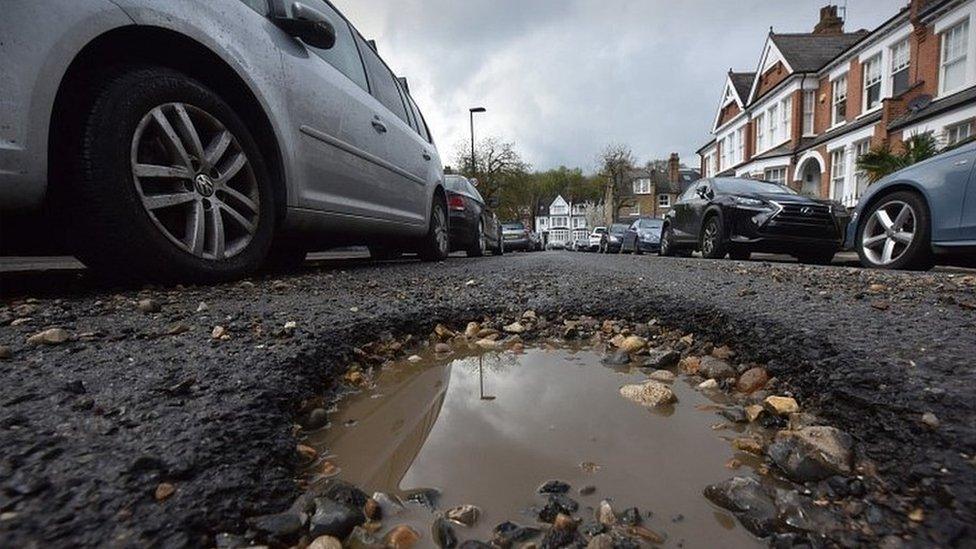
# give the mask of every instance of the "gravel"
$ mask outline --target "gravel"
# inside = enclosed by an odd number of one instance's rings
[[[976,347],[976,278],[957,274],[888,273],[849,268],[709,261],[551,252],[429,264],[413,263],[333,263],[292,276],[263,277],[217,287],[106,288],[74,275],[32,275],[32,279],[0,280],[5,306],[0,309],[0,344],[11,358],[0,361],[0,534],[6,545],[86,546],[125,545],[212,546],[217,532],[244,532],[250,517],[284,512],[300,492],[293,474],[300,461],[291,429],[302,401],[322,393],[344,371],[355,347],[387,333],[428,334],[438,321],[457,330],[487,314],[533,310],[539,317],[573,314],[658,321],[736,348],[735,361],[760,363],[810,411],[853,436],[894,493],[893,511],[916,517],[919,539],[946,545],[976,536],[976,422],[972,355]],[[40,345],[27,344],[28,337],[50,329],[63,329],[66,336]],[[173,486],[167,498],[155,497],[161,483]]]

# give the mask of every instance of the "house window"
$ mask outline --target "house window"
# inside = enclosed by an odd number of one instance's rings
[[[549,237],[549,242],[554,243],[563,243],[569,240],[569,229],[560,229],[551,231],[550,230]]]
[[[777,144],[779,140],[777,135],[779,130],[778,105],[774,104],[767,112],[769,146],[771,147]]]
[[[787,97],[782,103],[780,107],[781,125],[783,134],[781,140],[789,140],[792,136],[792,126],[791,122],[792,112],[792,97]]]
[[[572,225],[574,229],[583,228],[585,228],[586,225],[585,218],[578,217],[574,217],[572,220]]]
[[[754,125],[756,133],[756,152],[762,152],[765,148],[765,135],[764,114],[760,113],[755,119]]]
[[[669,194],[658,194],[658,208],[670,208],[671,204],[671,198]]]
[[[786,175],[787,167],[779,167],[777,168],[772,168],[765,170],[764,175],[764,180],[774,183],[781,184],[785,184],[786,180]]]
[[[856,166],[856,161],[860,159],[865,154],[869,152],[870,148],[870,139],[866,139],[859,142],[854,145],[855,151],[855,171],[856,193],[855,200],[861,196],[868,186],[869,181],[868,176],[866,171],[861,169]],[[851,206],[855,204],[844,204]]]
[[[881,56],[878,54],[865,62],[863,66],[863,80],[864,84],[863,105],[865,112],[874,109],[880,105],[881,97],[882,74],[881,65]]]
[[[847,94],[847,77],[846,74],[832,81],[832,125],[838,125],[846,120]]]
[[[651,194],[651,183],[650,179],[638,179],[633,182],[633,190],[634,194]]]
[[[802,129],[803,135],[812,135],[814,132],[814,120],[815,98],[815,90],[808,90],[803,92],[803,125]]]
[[[538,225],[539,223],[540,228],[545,228],[547,225],[548,219],[544,217],[540,217],[538,220]]]
[[[835,150],[831,154],[831,187],[832,193],[831,197],[835,200],[841,200],[843,196],[846,173],[845,153],[843,148]]]
[[[966,71],[969,25],[968,19],[944,31],[942,35],[941,86],[941,93],[951,92],[962,87],[966,81]]]
[[[736,164],[744,161],[745,128],[745,127],[736,130],[736,151],[735,155],[736,159]]]
[[[898,96],[909,88],[910,48],[908,38],[891,48],[891,87],[893,96]]]
[[[557,228],[568,228],[568,217],[552,217],[552,227]]]
[[[950,126],[946,128],[946,135],[947,145],[954,145],[967,139],[973,135],[973,130],[974,120],[968,120],[968,121]]]
[[[559,205],[551,207],[551,214],[556,215],[564,215],[568,213],[568,206],[564,205]]]

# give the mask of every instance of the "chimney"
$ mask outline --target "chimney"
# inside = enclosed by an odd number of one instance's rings
[[[668,163],[668,177],[670,183],[678,183],[680,179],[680,175],[679,171],[680,165],[679,155],[676,153],[671,153]]]
[[[820,13],[820,20],[815,27],[813,31],[814,34],[842,34],[844,29],[844,21],[838,15],[838,9],[836,5],[828,5],[821,8]]]
[[[921,14],[931,2],[931,0],[911,0],[909,7],[910,11],[910,19],[913,23],[918,21]]]

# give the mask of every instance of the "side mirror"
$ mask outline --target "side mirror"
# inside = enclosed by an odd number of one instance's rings
[[[336,44],[336,32],[334,26],[325,14],[298,1],[292,3],[290,15],[286,13],[283,4],[283,0],[276,0],[273,11],[272,20],[276,25],[290,35],[301,40],[310,46],[321,49],[330,49]]]

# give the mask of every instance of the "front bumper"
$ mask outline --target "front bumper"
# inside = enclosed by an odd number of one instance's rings
[[[812,248],[838,250],[842,248],[849,217],[836,215],[829,206],[821,205],[814,207],[812,212],[800,213],[801,205],[787,204],[777,212],[765,212],[743,208],[734,208],[728,211],[730,241],[735,244],[747,245],[751,250],[776,253],[794,253]]]
[[[531,242],[528,238],[519,236],[513,237],[509,235],[503,235],[503,239],[504,245],[506,249],[527,249],[531,246]]]
[[[656,252],[660,250],[660,240],[649,240],[637,239],[637,245],[638,249],[643,252]]]

